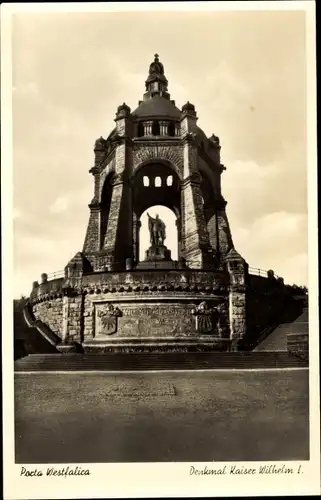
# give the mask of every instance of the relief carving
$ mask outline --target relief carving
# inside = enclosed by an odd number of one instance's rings
[[[133,170],[135,171],[139,165],[146,162],[151,161],[155,162],[157,159],[162,160],[166,160],[170,162],[175,168],[180,177],[183,170],[183,157],[182,152],[180,146],[168,145],[162,145],[155,143],[156,144],[144,145],[135,145],[133,152]]]
[[[216,325],[217,321],[215,321],[217,314],[217,309],[209,307],[207,302],[203,301],[196,307],[191,311],[192,315],[195,316],[196,326],[196,330],[198,333],[205,334],[211,333],[216,329]]]
[[[101,326],[99,330],[99,335],[110,335],[116,333],[118,324],[118,318],[122,316],[122,311],[116,306],[115,308],[112,304],[108,304],[104,310],[98,311],[98,316],[100,319],[100,324]]]

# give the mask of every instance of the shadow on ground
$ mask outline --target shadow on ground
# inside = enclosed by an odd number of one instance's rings
[[[111,374],[107,373],[75,373],[62,374],[41,372],[34,374],[15,373],[15,445],[16,463],[56,463],[202,461],[250,461],[307,460],[309,456],[308,370],[297,370],[257,371],[212,371],[208,372]]]

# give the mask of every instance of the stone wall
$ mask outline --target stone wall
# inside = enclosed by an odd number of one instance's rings
[[[62,296],[57,298],[37,303],[33,305],[32,310],[35,317],[44,323],[55,333],[62,338],[63,334],[63,300]]]
[[[196,335],[195,324],[195,319],[191,313],[194,306],[192,302],[184,304],[181,302],[175,302],[169,303],[164,301],[160,302],[140,301],[139,298],[132,300],[123,300],[119,297],[108,295],[94,296],[87,295],[85,299],[85,319],[84,340],[110,341],[122,339],[135,340],[133,339],[153,338],[166,341],[166,338],[185,337]],[[115,325],[111,325],[111,329],[110,333],[106,330],[104,322],[103,322],[107,308],[111,304],[120,311],[121,316],[115,319]]]
[[[101,293],[105,288],[109,291],[137,291],[175,290],[188,291],[199,291],[211,293],[220,290],[222,294],[227,294],[228,276],[224,271],[214,271],[166,270],[141,270],[141,271],[101,273],[94,273],[83,276],[81,285],[83,289],[88,291],[100,289]]]
[[[64,332],[63,339],[66,342],[76,342],[81,343],[83,339],[83,296],[81,295],[72,297],[68,296],[63,297],[64,302],[63,321]]]
[[[289,353],[301,358],[302,359],[308,360],[309,356],[309,337],[308,333],[304,333],[298,334],[287,334],[287,350]]]
[[[283,321],[291,321],[291,316],[296,317],[300,312],[301,305],[299,301],[294,300],[291,294],[291,290],[288,290],[280,280],[273,278],[267,278],[250,274],[248,277],[247,290],[247,303],[246,307],[247,327],[246,337],[244,340],[244,348],[251,348],[255,347],[257,341],[263,331],[270,326],[275,327]]]

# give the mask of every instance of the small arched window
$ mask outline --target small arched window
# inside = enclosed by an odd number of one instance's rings
[[[152,135],[157,136],[161,135],[160,134],[160,126],[158,122],[157,121],[153,121],[152,126]]]
[[[173,176],[171,175],[167,177],[167,186],[172,186],[173,182]]]
[[[146,188],[147,187],[150,185],[150,181],[148,176],[144,176],[143,179],[143,184]]]
[[[172,122],[171,121],[168,125],[168,135],[172,137],[176,136],[175,135],[175,124]]]
[[[157,176],[156,178],[155,176],[155,187],[161,187],[162,183],[161,177]]]

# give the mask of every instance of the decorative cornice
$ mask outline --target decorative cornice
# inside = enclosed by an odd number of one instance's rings
[[[100,210],[101,207],[101,203],[95,200],[91,200],[93,201],[87,206],[89,207],[91,211]]]
[[[193,173],[181,181],[181,185],[183,189],[185,187],[189,184],[195,184],[200,185],[201,181],[201,175],[198,173],[200,172],[193,172]]]

